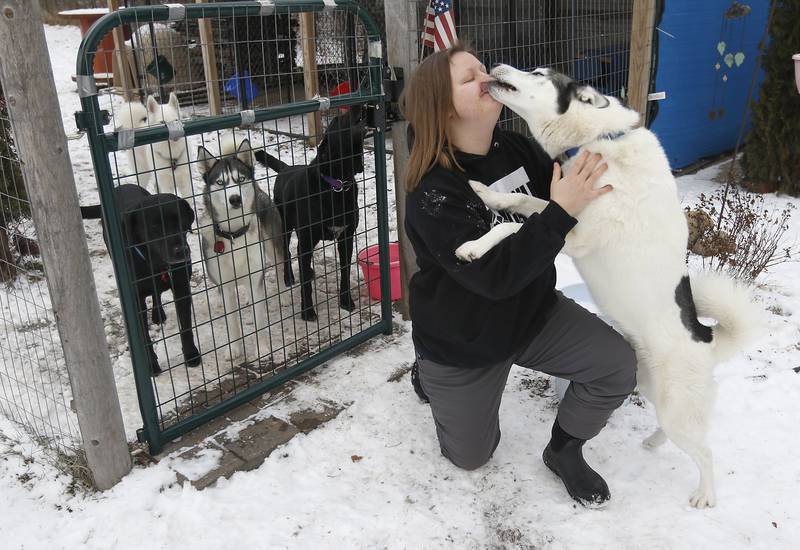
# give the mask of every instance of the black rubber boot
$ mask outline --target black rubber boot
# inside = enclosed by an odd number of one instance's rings
[[[584,506],[591,507],[597,507],[607,502],[610,498],[610,491],[604,479],[586,463],[582,454],[582,448],[586,441],[572,436],[563,430],[556,419],[552,429],[552,438],[543,453],[543,460],[546,466],[556,474],[563,482],[570,496]]]
[[[429,403],[429,399],[422,388],[419,378],[419,368],[418,363],[419,362],[415,361],[412,366],[411,371],[411,380],[414,391],[423,403]]]

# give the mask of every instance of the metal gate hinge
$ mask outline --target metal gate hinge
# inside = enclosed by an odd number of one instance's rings
[[[84,111],[76,111],[75,116],[76,126],[78,130],[88,131],[93,128],[93,121],[92,114]],[[107,125],[110,121],[110,113],[106,110],[99,111],[101,125]]]

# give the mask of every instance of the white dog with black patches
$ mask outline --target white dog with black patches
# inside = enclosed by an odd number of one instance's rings
[[[700,484],[689,500],[697,508],[715,505],[712,455],[706,439],[714,400],[713,366],[732,356],[756,335],[760,310],[752,304],[749,292],[726,276],[715,274],[692,274],[691,283],[685,260],[688,230],[667,158],[654,133],[637,125],[640,116],[617,101],[550,69],[538,69],[529,74],[502,64],[491,71],[490,94],[522,117],[548,154],[553,158],[573,148],[601,154],[609,169],[595,184],[595,188],[612,185],[614,190],[597,198],[578,215],[578,223],[567,235],[564,251],[572,257],[598,306],[609,316],[637,352],[639,389],[655,406],[660,428],[643,442],[648,447],[657,447],[669,438],[694,460],[700,471]],[[548,202],[520,194],[496,193],[478,182],[469,183],[488,207],[529,216],[542,210]],[[505,237],[517,231],[521,224],[499,224],[483,237],[460,246],[455,254],[465,262],[479,258]],[[713,318],[719,323],[712,327],[701,324],[697,316]]]

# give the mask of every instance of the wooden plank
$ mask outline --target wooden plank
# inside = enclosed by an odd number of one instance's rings
[[[60,111],[38,0],[4,0],[0,14],[0,42],[4,47],[0,62],[0,74],[22,167],[23,179],[29,198],[54,312],[67,367],[86,458],[95,484],[100,489],[107,489],[116,484],[132,467],[105,336],[65,133],[61,117],[52,115]]]
[[[645,125],[646,119],[647,98],[650,87],[651,61],[652,55],[652,40],[655,22],[655,0],[634,0],[631,34],[629,79],[628,80],[628,106],[640,113],[640,124]]]
[[[304,77],[304,84],[306,99],[311,99],[318,95],[318,81],[316,57],[316,40],[314,18],[314,13],[302,13],[300,16],[300,30],[302,38],[303,69]],[[310,136],[308,140],[309,145],[315,147],[322,138],[322,131],[321,115],[319,111],[315,111],[307,114],[307,118]]]
[[[124,98],[127,102],[138,97],[138,83],[134,84],[135,77],[132,73],[128,58],[125,54],[125,44],[123,28],[120,25],[112,30],[115,52],[112,65],[114,86],[121,89]],[[119,0],[108,0],[108,5],[109,13],[119,10]]]
[[[217,67],[216,51],[214,41],[212,23],[210,19],[204,18],[199,20],[199,29],[201,41],[201,46],[208,100],[209,110],[212,115],[217,115],[221,114],[220,82]],[[196,3],[203,3],[207,0],[196,0]]]
[[[409,282],[411,277],[418,269],[414,252],[408,240],[404,227],[406,195],[404,184],[409,153],[407,138],[408,123],[404,121],[392,122],[392,140],[394,175],[394,186],[397,216],[397,229],[401,258],[400,256],[402,291],[402,299],[400,303],[401,314],[405,320],[409,320]],[[390,66],[402,68],[406,79],[408,79],[413,69],[412,60],[417,58],[419,51],[418,34],[408,27],[412,20],[408,11],[416,5],[408,2],[388,2],[384,2],[385,20],[393,23],[387,26],[387,59]]]

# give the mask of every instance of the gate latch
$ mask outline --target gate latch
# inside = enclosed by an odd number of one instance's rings
[[[77,111],[75,114],[76,127],[80,130],[87,131],[92,128],[92,118],[91,114],[84,111]],[[99,113],[102,126],[111,122],[109,111],[105,110],[101,110]]]

